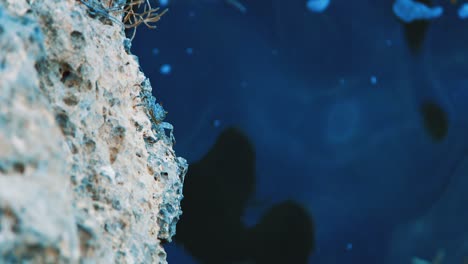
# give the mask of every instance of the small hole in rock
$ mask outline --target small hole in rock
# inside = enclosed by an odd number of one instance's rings
[[[68,105],[70,106],[74,106],[78,104],[78,98],[74,95],[70,95],[65,97],[64,96],[63,102]]]
[[[24,164],[19,162],[15,162],[13,165],[13,169],[17,172],[22,173],[24,173],[25,169],[25,165]]]

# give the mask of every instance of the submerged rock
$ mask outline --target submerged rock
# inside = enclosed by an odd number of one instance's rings
[[[0,263],[14,263],[25,261],[36,263],[76,263],[81,262],[108,263],[116,262],[135,263],[166,263],[165,253],[159,241],[171,239],[175,232],[175,225],[181,213],[180,209],[181,191],[187,167],[185,160],[176,156],[172,147],[172,136],[166,135],[165,128],[172,127],[162,121],[162,110],[152,97],[150,84],[141,71],[136,57],[129,54],[124,44],[128,42],[121,24],[112,19],[107,19],[79,1],[46,1],[0,0],[0,247]]]

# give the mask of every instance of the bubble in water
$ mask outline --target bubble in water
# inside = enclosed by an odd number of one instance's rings
[[[171,69],[172,70],[170,65],[168,64],[163,64],[160,69],[160,73],[164,75],[167,75],[171,73]]]

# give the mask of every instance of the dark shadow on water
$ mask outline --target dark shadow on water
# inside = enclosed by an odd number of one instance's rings
[[[184,185],[184,199],[182,203],[183,214],[177,226],[177,233],[175,237],[175,242],[180,245],[196,259],[202,263],[301,263],[306,263],[314,248],[314,225],[307,211],[294,201],[285,201],[272,207],[265,213],[254,227],[248,229],[242,221],[246,208],[255,191],[255,153],[253,145],[243,132],[235,128],[228,128],[222,132],[214,145],[204,157],[198,162],[191,164]]]

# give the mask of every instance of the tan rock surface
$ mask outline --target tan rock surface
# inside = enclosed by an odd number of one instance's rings
[[[124,46],[125,36],[121,25],[114,21],[90,14],[89,8],[78,1],[70,0],[0,0],[0,243],[0,262],[12,263],[21,259],[40,263],[49,262],[76,263],[80,261],[92,263],[165,263],[165,253],[160,244],[160,240],[170,240],[175,231],[175,224],[180,214],[180,203],[183,179],[187,168],[185,160],[176,156],[172,148],[172,131],[167,130],[172,126],[162,121],[164,113],[151,96],[151,85],[140,70],[136,57],[127,53]]]

